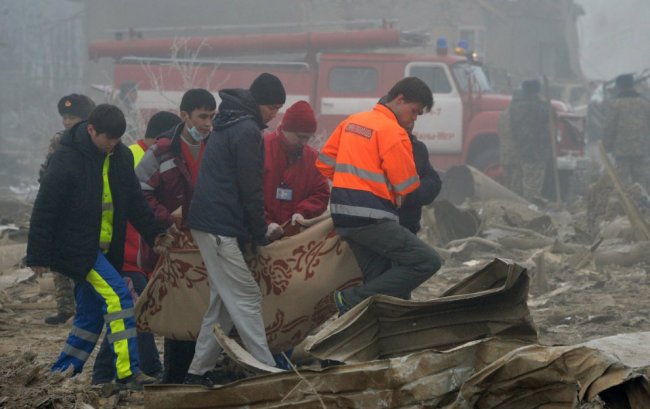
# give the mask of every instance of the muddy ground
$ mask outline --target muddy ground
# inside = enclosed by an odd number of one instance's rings
[[[585,263],[576,262],[598,234],[586,233],[589,218],[579,205],[568,212],[553,212],[552,224],[538,223],[541,212],[536,210],[530,216],[525,208],[510,209],[502,204],[472,206],[473,211],[480,216],[480,236],[491,243],[479,243],[467,248],[432,232],[436,226],[427,225],[421,234],[446,257],[445,267],[413,293],[414,299],[427,299],[438,295],[497,256],[512,259],[530,269],[531,279],[529,307],[538,330],[540,343],[550,345],[581,343],[591,339],[628,332],[650,331],[650,279],[648,275],[648,263],[645,259],[625,267],[589,260]],[[11,236],[4,235],[0,240],[0,407],[7,408],[138,408],[143,407],[143,394],[139,392],[122,392],[109,398],[101,397],[99,392],[90,387],[89,375],[94,359],[94,353],[82,375],[73,378],[49,372],[49,367],[63,346],[70,325],[51,326],[44,323],[44,318],[56,312],[50,274],[38,279],[17,265],[24,251],[24,233]],[[540,240],[542,245],[532,248],[511,248],[500,244],[501,236],[491,226],[501,226],[509,221],[511,229],[518,229],[517,237]],[[558,240],[572,246],[570,250],[558,248]],[[582,407],[601,407],[595,402]]]

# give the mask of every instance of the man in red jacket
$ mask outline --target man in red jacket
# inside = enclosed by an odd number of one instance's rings
[[[183,95],[180,106],[180,115],[182,122],[170,130],[165,138],[161,138],[147,151],[135,170],[145,197],[154,212],[156,219],[169,228],[173,223],[179,228],[184,226],[194,191],[195,182],[205,147],[205,140],[212,130],[212,123],[216,110],[216,100],[210,92],[204,89],[190,89]],[[164,364],[163,383],[182,383],[194,353],[195,341],[183,341],[164,338]],[[157,257],[148,246],[142,245],[141,250],[141,265],[146,272],[151,272],[157,261]],[[180,214],[175,211],[181,207]]]
[[[318,154],[315,150],[308,145],[308,141],[313,137],[317,127],[316,119],[313,111],[308,102],[304,101],[298,101],[287,110],[278,128],[273,132],[264,136],[265,155],[264,160],[264,199],[267,223],[277,225],[276,229],[281,229],[280,225],[290,221],[292,225],[301,224],[304,220],[318,216],[326,210],[329,199],[329,187],[326,178],[316,169],[315,164]]]

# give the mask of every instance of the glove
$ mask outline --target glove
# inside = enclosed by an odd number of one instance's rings
[[[270,223],[267,228],[266,237],[268,240],[272,241],[276,240],[280,238],[284,235],[284,232],[282,228],[279,224],[275,223]]]
[[[304,225],[305,220],[303,216],[301,214],[297,213],[296,213],[292,215],[291,221],[291,225],[294,226],[295,226],[297,222],[300,225]]]

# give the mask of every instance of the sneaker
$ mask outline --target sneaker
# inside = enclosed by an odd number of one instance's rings
[[[196,385],[201,385],[207,387],[213,387],[214,383],[211,378],[209,372],[202,375],[187,373],[184,379],[183,384]]]
[[[74,314],[68,313],[64,313],[60,312],[55,315],[48,317],[45,319],[45,323],[51,325],[58,325],[66,323],[72,316]]]
[[[335,304],[338,311],[338,313],[339,317],[343,315],[345,313],[350,310],[351,307],[347,305],[343,297],[343,293],[339,291],[335,291],[333,295]]]
[[[276,365],[274,365],[278,368],[286,371],[291,370],[290,358],[293,352],[293,348],[291,348],[283,353],[273,354],[273,358],[274,358]]]
[[[137,374],[123,379],[118,380],[117,383],[125,385],[127,389],[139,391],[143,390],[144,385],[152,385],[158,383],[157,379],[147,375],[142,372],[138,372]]]

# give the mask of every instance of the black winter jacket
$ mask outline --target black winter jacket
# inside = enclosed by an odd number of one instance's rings
[[[414,160],[417,172],[420,179],[420,186],[415,191],[408,194],[399,210],[399,223],[414,233],[417,233],[420,229],[421,210],[422,206],[430,204],[438,195],[441,189],[442,183],[440,177],[430,164],[428,150],[425,144],[412,135],[409,135],[411,140]]]
[[[60,146],[53,156],[43,176],[31,217],[26,260],[27,265],[48,267],[78,281],[83,281],[94,265],[98,256],[101,226],[103,185],[103,165],[106,155],[94,145],[87,130],[87,121],[82,121],[63,134]],[[112,240],[106,258],[117,269],[121,268],[123,262],[125,235],[127,220],[135,227],[149,244],[153,244],[155,237],[164,232],[164,228],[155,222],[153,213],[145,200],[134,172],[133,157],[129,149],[121,143],[116,146],[110,159],[109,178],[114,210]]]
[[[262,131],[265,127],[257,104],[247,90],[239,89],[228,89],[218,92],[222,100],[213,124],[214,128],[208,140],[198,175],[187,223],[190,228],[217,235],[237,238],[244,243],[252,240],[255,244],[265,245],[269,242],[265,237],[267,226],[264,214],[263,183],[263,174],[264,168]]]

